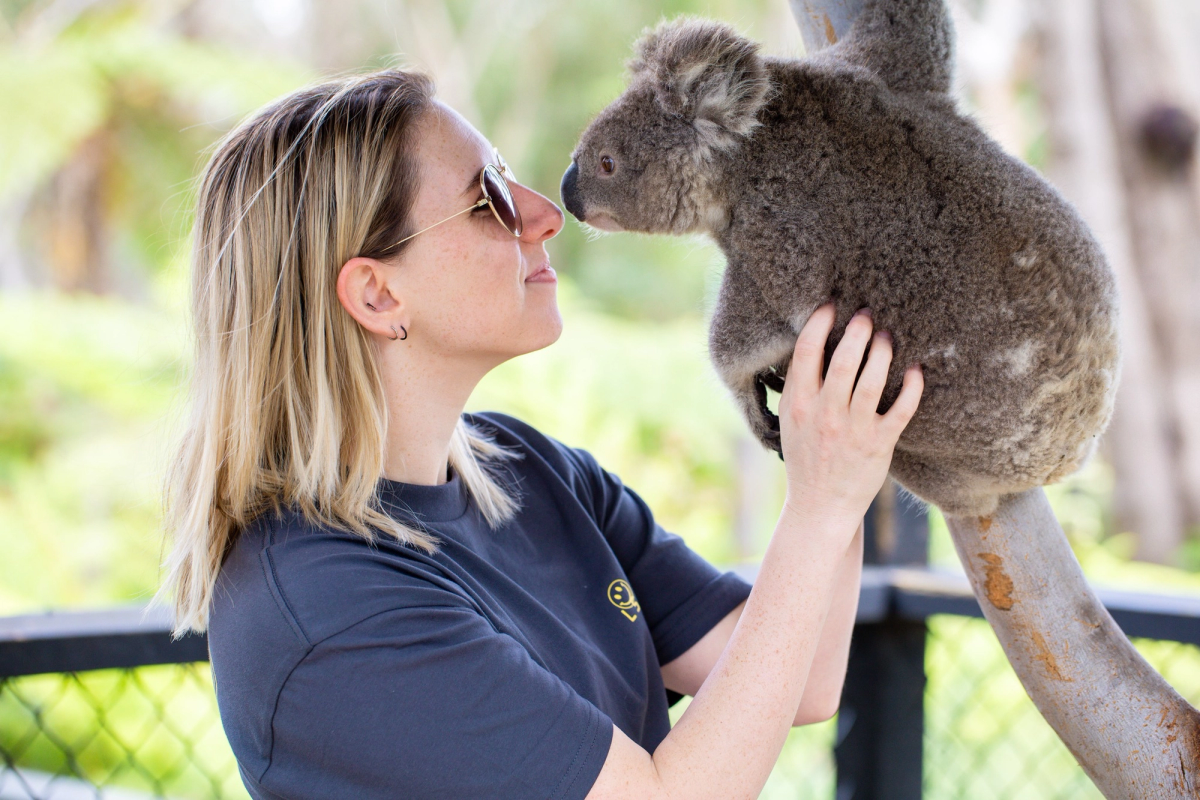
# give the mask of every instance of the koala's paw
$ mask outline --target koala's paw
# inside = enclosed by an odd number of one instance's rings
[[[767,403],[767,388],[782,393],[784,379],[772,369],[754,375],[754,402],[749,421],[753,432],[766,447],[775,451],[783,461],[779,417],[770,410]]]

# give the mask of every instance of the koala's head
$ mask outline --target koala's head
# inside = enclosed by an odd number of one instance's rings
[[[766,102],[771,82],[756,45],[726,25],[690,17],[661,24],[637,43],[627,91],[600,113],[584,132],[560,187],[564,206],[579,220],[601,230],[627,230],[651,233],[682,233],[719,228],[725,215],[717,164],[735,154],[758,124],[758,114]]]

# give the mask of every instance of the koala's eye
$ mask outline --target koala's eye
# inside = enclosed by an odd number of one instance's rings
[[[611,174],[615,168],[615,161],[609,156],[606,155],[601,157],[600,162],[601,171],[605,174]]]

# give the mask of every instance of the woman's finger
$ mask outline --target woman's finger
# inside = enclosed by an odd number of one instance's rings
[[[877,331],[873,337],[866,364],[854,388],[850,403],[852,415],[869,418],[875,416],[886,384],[893,353],[891,335],[885,331]]]
[[[858,312],[849,322],[841,340],[834,350],[821,392],[844,409],[849,406],[852,388],[862,362],[866,346],[871,337],[872,327],[871,317],[868,313]]]
[[[917,410],[924,386],[922,368],[915,364],[905,372],[901,390],[896,400],[889,409],[886,414],[882,415],[881,426],[893,442],[897,440],[902,432]]]
[[[803,385],[805,395],[814,394],[820,387],[825,345],[834,324],[836,316],[835,306],[831,303],[827,303],[814,311],[803,327],[797,339],[792,360],[785,381],[785,388],[788,383],[799,383]]]

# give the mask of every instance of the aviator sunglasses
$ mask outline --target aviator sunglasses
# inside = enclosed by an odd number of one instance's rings
[[[497,150],[494,150],[494,157],[499,166],[489,163],[482,168],[478,178],[483,197],[472,206],[418,231],[396,242],[393,247],[397,246],[420,234],[459,216],[473,211],[487,205],[504,228],[515,237],[519,237],[523,230],[522,218],[513,198],[508,182],[512,174],[506,163]]]

